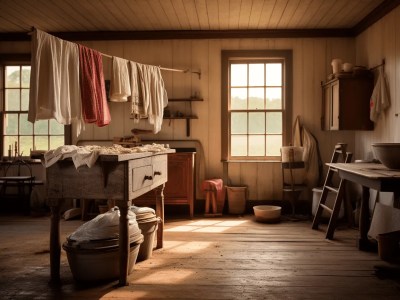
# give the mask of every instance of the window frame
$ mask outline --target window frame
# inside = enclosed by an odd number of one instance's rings
[[[20,54],[12,54],[1,54],[0,57],[0,121],[1,119],[0,126],[1,142],[0,153],[0,157],[8,157],[8,153],[4,153],[4,140],[5,136],[4,129],[4,118],[6,114],[5,109],[5,91],[6,93],[5,81],[6,79],[4,75],[6,65],[7,66],[31,66],[31,55],[22,53]],[[71,125],[64,125],[64,145],[71,144],[72,140],[71,129]],[[24,153],[23,158],[28,158],[31,156]],[[17,112],[19,115],[22,111],[21,110]],[[36,135],[32,134],[32,138]],[[18,136],[21,134],[18,132]]]
[[[283,146],[289,144],[291,140],[292,134],[291,126],[292,122],[292,79],[293,75],[292,64],[292,50],[222,50],[221,53],[221,161],[231,161],[236,162],[245,161],[281,161],[280,156],[249,156],[231,157],[230,152],[230,116],[229,105],[230,101],[229,97],[230,65],[232,61],[238,62],[251,63],[258,60],[269,61],[279,60],[283,62],[283,72],[282,76],[283,80],[282,114],[283,121],[282,128],[282,142]],[[249,108],[248,112],[253,111]]]

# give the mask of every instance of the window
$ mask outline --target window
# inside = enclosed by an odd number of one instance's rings
[[[3,156],[8,156],[9,149],[14,157],[16,146],[18,154],[25,157],[30,156],[30,150],[46,150],[53,149],[65,144],[64,137],[64,125],[60,124],[54,120],[42,120],[38,121],[33,124],[27,120],[29,104],[30,72],[31,68],[28,64],[4,64],[2,68],[3,76],[3,94],[2,131],[3,147],[1,150]]]
[[[289,142],[290,135],[291,113],[291,51],[222,51],[222,160],[275,160],[280,159],[280,148]]]

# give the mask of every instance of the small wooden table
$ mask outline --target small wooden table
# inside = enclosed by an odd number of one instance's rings
[[[119,261],[120,269],[119,286],[127,285],[128,269],[129,241],[128,210],[133,199],[151,190],[156,189],[156,213],[161,219],[157,234],[157,248],[163,248],[164,199],[163,194],[164,185],[167,180],[167,153],[172,153],[176,150],[167,150],[163,152],[153,153],[149,152],[109,155],[101,155],[93,167],[89,168],[85,166],[76,169],[71,159],[61,160],[46,169],[47,183],[49,204],[51,209],[50,248],[51,282],[56,283],[60,281],[60,257],[61,253],[60,232],[60,206],[65,199],[113,199],[120,210],[119,233]]]
[[[367,236],[370,224],[369,215],[369,189],[371,188],[378,191],[389,192],[394,192],[394,199],[396,200],[400,194],[400,170],[395,170],[389,169],[382,164],[370,163],[327,163],[327,165],[336,168],[340,177],[346,180],[354,182],[362,185],[362,194],[361,209],[359,219],[359,233],[358,248],[361,250],[366,250],[370,249],[370,244]]]
[[[7,189],[10,187],[17,187],[17,194],[13,195],[13,197],[17,197],[23,200],[23,211],[28,214],[30,209],[30,197],[32,189],[35,184],[35,176],[5,176],[0,178],[0,195],[2,198],[11,197],[10,195],[7,195]],[[26,192],[26,188],[29,190]]]

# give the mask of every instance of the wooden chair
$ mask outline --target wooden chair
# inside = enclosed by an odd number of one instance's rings
[[[30,210],[30,197],[34,183],[35,177],[32,173],[32,169],[30,165],[21,159],[15,159],[6,167],[4,172],[4,176],[0,177],[0,194],[2,199],[9,198],[15,198],[22,199],[23,203],[23,210],[26,212]],[[15,194],[15,191],[8,193],[10,187],[17,187],[17,194]]]

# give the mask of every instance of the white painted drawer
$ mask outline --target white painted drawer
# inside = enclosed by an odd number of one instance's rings
[[[153,184],[153,169],[152,165],[146,165],[148,166],[144,166],[131,169],[132,175],[131,173],[132,185],[132,192],[139,190],[145,187],[150,186]]]

